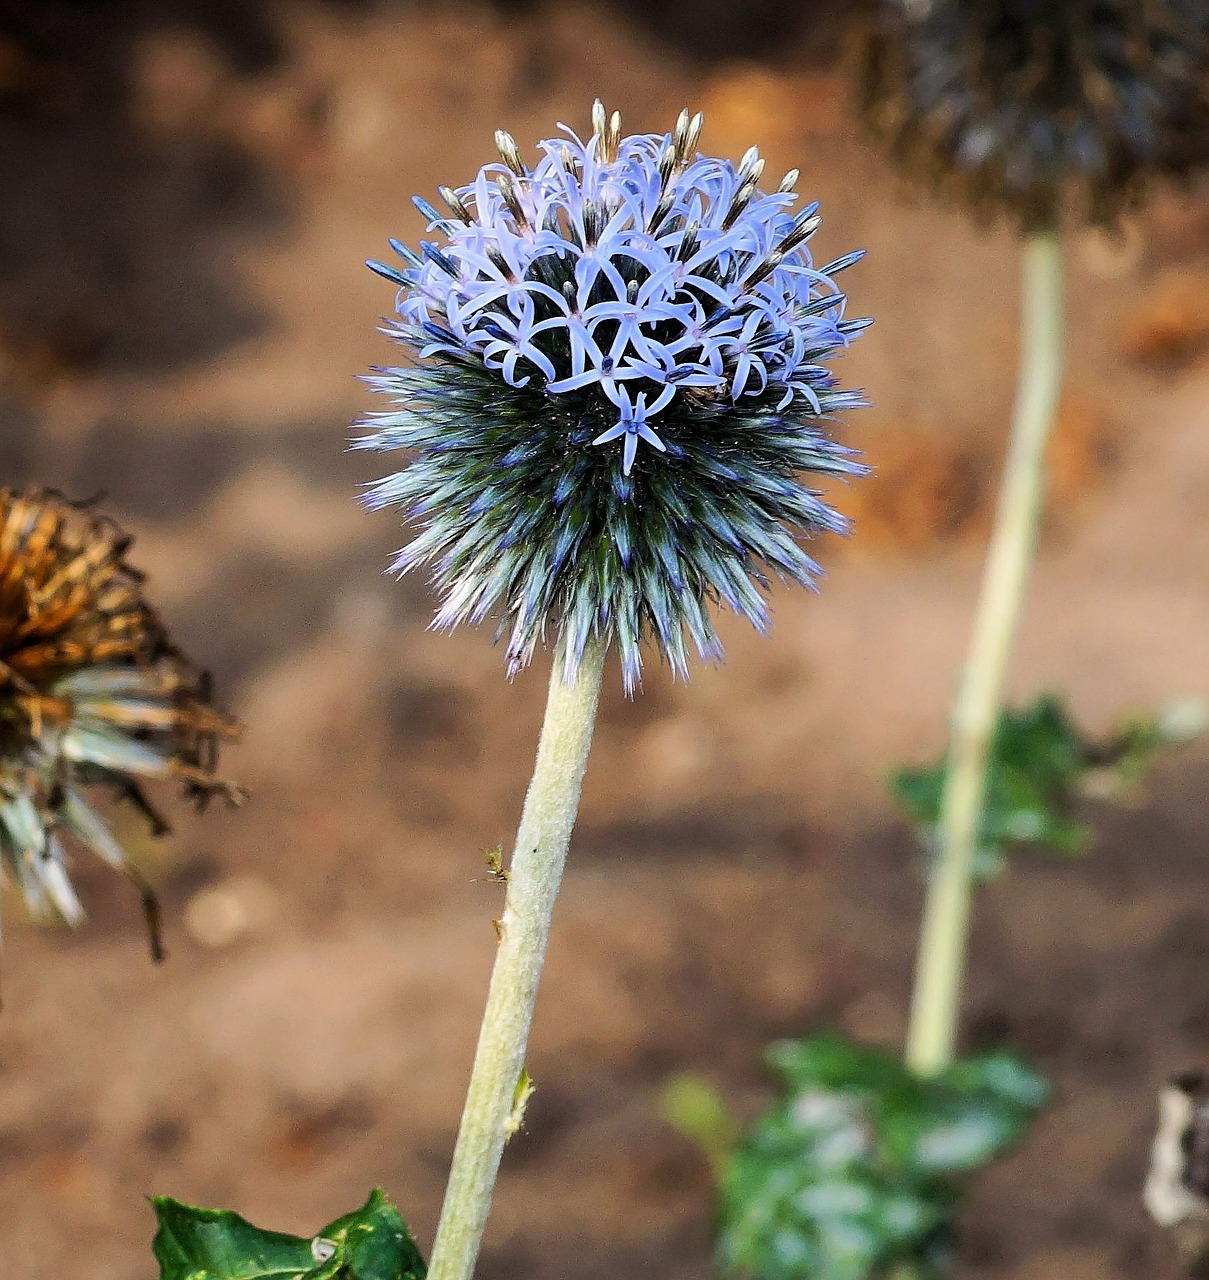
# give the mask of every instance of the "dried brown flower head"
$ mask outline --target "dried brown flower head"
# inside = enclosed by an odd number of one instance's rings
[[[87,847],[135,881],[143,895],[154,955],[160,956],[155,898],[114,835],[85,798],[86,789],[98,784],[135,803],[158,835],[169,829],[142,789],[146,780],[176,781],[200,804],[216,792],[235,802],[242,792],[215,776],[219,741],[238,736],[236,723],[210,705],[209,680],[176,649],[143,595],[143,578],[125,559],[130,539],[87,504],[74,504],[53,491],[0,489],[0,871],[13,874],[33,915],[43,915],[52,907],[73,924],[83,915],[66,870],[69,846]]]
[[[867,127],[909,175],[983,213],[1008,212],[1027,232],[1056,226],[1069,205],[1091,223],[1107,223],[1138,202],[1148,180],[1158,177],[1182,178],[1209,161],[1209,5],[1200,0],[883,0],[881,14],[864,42],[860,57],[858,107]]]

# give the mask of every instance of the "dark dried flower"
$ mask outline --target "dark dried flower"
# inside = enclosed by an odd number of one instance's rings
[[[871,132],[910,175],[985,214],[1007,211],[1029,232],[1056,226],[1068,205],[1092,223],[1108,223],[1137,202],[1150,178],[1182,178],[1209,160],[1209,4],[1197,0],[884,0],[860,58],[859,109]]]
[[[87,788],[99,783],[134,803],[159,835],[168,828],[141,788],[145,779],[178,782],[200,804],[217,791],[234,802],[240,790],[214,776],[219,740],[237,737],[236,723],[210,705],[209,681],[173,645],[143,595],[143,578],[124,558],[130,541],[109,520],[50,491],[0,489],[0,870],[13,874],[33,915],[43,915],[52,907],[71,924],[84,914],[66,873],[69,846],[85,846],[131,878],[142,892],[155,954],[159,955],[155,899],[112,832],[86,799]]]
[[[496,134],[501,161],[483,167],[473,184],[440,192],[449,215],[416,200],[441,242],[422,244],[420,255],[393,241],[404,267],[370,266],[401,286],[392,333],[421,363],[415,368],[381,370],[372,385],[396,400],[396,411],[373,416],[361,447],[412,452],[410,464],[369,491],[369,506],[401,504],[422,529],[395,561],[399,572],[429,564],[442,599],[437,626],[495,619],[508,640],[509,671],[525,665],[548,630],[561,632],[569,677],[592,637],[618,645],[627,689],[640,678],[642,640],[651,638],[677,674],[686,674],[689,644],[708,659],[721,653],[710,612],[722,603],[762,628],[768,620],[762,589],[773,576],[808,585],[818,570],[793,535],[845,530],[845,521],[803,483],[802,473],[855,474],[861,471],[824,425],[861,397],[838,386],[827,364],[868,321],[843,319],[844,298],[832,280],[858,253],[816,269],[805,244],[819,223],[814,203],[793,212],[796,170],[769,194],[758,187],[764,164],[753,147],[738,166],[696,153],[702,118],[684,112],[671,133],[621,137],[620,118],[596,104],[587,141],[572,133],[540,143],[541,158],[529,169],[509,134]]]

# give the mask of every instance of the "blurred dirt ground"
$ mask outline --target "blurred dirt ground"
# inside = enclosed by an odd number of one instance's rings
[[[657,670],[631,704],[611,672],[534,1035],[528,1132],[507,1153],[481,1280],[696,1280],[709,1275],[710,1188],[703,1160],[659,1120],[657,1094],[670,1073],[699,1071],[749,1113],[765,1093],[759,1053],[768,1039],[834,1025],[888,1045],[900,1041],[920,898],[916,846],[883,793],[893,763],[935,755],[970,611],[1014,374],[1014,242],[916,200],[856,138],[836,62],[847,36],[833,4],[775,25],[792,6],[670,5],[338,3],[0,5],[0,483],[44,482],[105,500],[138,537],[137,555],[182,643],[211,668],[249,733],[226,763],[255,793],[243,811],[182,818],[166,847],[135,841],[164,891],[171,957],[161,969],[147,961],[136,901],[104,868],[78,866],[90,921],[76,933],[27,927],[9,902],[0,1039],[0,1228],[9,1273],[37,1280],[151,1280],[149,1192],[234,1207],[265,1226],[308,1232],[383,1185],[430,1241],[493,949],[499,890],[483,878],[482,850],[510,839],[528,776],[547,672],[543,664],[509,686],[488,634],[430,635],[424,583],[383,578],[398,522],[360,514],[352,497],[375,464],[344,452],[349,422],[372,405],[353,375],[391,356],[373,321],[391,308],[391,290],[359,264],[421,229],[408,196],[469,177],[503,124],[527,147],[562,120],[581,127],[597,94],[634,129],[664,129],[684,103],[706,110],[705,146],[737,157],[753,141],[823,203],[822,259],[865,245],[870,257],[846,278],[854,312],[878,318],[843,367],[876,401],[845,428],[879,473],[839,497],[859,523],[852,543],[822,548],[829,572],[819,599],[779,592],[770,640],[728,625],[729,662],[678,687]],[[1023,860],[979,902],[965,1043],[1016,1045],[1054,1077],[1059,1099],[1028,1146],[979,1181],[967,1217],[960,1274],[1018,1280],[1173,1276],[1176,1264],[1138,1206],[1157,1083],[1209,1058],[1209,928],[1205,913],[1209,746],[1167,759],[1134,809],[1096,813],[1101,846],[1083,862]],[[1018,696],[1063,689],[1088,729],[1104,730],[1123,712],[1209,689],[1209,192],[1163,195],[1120,240],[1072,238],[1070,369],[1044,546],[1012,685]]]

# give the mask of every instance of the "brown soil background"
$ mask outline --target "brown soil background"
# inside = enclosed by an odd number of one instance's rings
[[[753,140],[824,206],[816,253],[871,250],[846,281],[855,311],[878,318],[844,366],[876,403],[847,426],[879,475],[839,496],[860,523],[851,544],[823,548],[829,574],[819,599],[779,592],[770,640],[728,625],[729,662],[679,687],[657,670],[629,704],[611,670],[534,1035],[529,1131],[507,1152],[481,1280],[696,1280],[710,1275],[710,1184],[702,1159],[659,1119],[658,1092],[671,1073],[700,1072],[749,1114],[766,1094],[760,1051],[769,1039],[837,1025],[881,1044],[900,1043],[920,897],[916,844],[883,790],[893,764],[935,755],[967,626],[1014,377],[1016,245],[914,197],[857,138],[838,66],[845,6],[516,4],[84,4],[0,5],[0,482],[41,481],[105,500],[134,533],[158,603],[249,729],[226,763],[255,793],[243,811],[186,815],[164,847],[135,839],[164,892],[171,959],[152,968],[128,887],[90,863],[77,868],[91,919],[77,933],[27,926],[9,901],[0,1043],[0,1230],[7,1274],[38,1280],[150,1280],[148,1192],[234,1207],[262,1224],[307,1233],[383,1185],[430,1241],[488,973],[500,891],[482,878],[482,849],[510,840],[527,779],[545,687],[543,664],[509,686],[487,634],[429,635],[425,584],[382,577],[398,522],[360,514],[352,497],[375,461],[343,452],[349,422],[372,405],[353,375],[391,355],[373,326],[392,294],[359,263],[420,230],[408,196],[472,174],[502,124],[528,147],[561,119],[581,126],[597,93],[635,129],[664,129],[685,102],[706,110],[706,146],[737,157]],[[1133,808],[1094,810],[1098,849],[1076,863],[1024,858],[979,899],[964,1034],[967,1047],[1011,1043],[1052,1075],[1059,1097],[1025,1147],[977,1181],[966,1218],[960,1275],[1012,1279],[1175,1276],[1175,1260],[1138,1205],[1157,1086],[1170,1072],[1209,1061],[1209,926],[1205,913],[1209,745],[1166,758]],[[1017,696],[1062,689],[1087,728],[1104,731],[1125,711],[1209,690],[1209,192],[1160,195],[1120,241],[1072,236],[1070,369],[1044,544],[1011,685]]]

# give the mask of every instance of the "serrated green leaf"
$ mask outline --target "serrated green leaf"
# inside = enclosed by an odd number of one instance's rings
[[[1024,1112],[1034,1112],[1040,1109],[1049,1097],[1049,1086],[1044,1077],[1010,1053],[1001,1051],[956,1061],[943,1073],[941,1079],[949,1087],[964,1092],[982,1091],[998,1097],[1008,1104]]]
[[[257,1228],[232,1211],[192,1207],[165,1196],[152,1199],[159,1225],[151,1248],[161,1268],[161,1280],[423,1280],[427,1270],[401,1216],[380,1190],[374,1189],[363,1208],[338,1219],[309,1239]]]
[[[985,1166],[1020,1140],[1049,1094],[1045,1079],[1006,1052],[963,1059],[949,1067],[941,1076],[926,1081],[912,1108],[887,1113],[881,1129],[887,1146],[904,1165],[923,1177],[951,1177]]]
[[[783,1094],[749,1127],[724,1163],[720,1180],[719,1258],[731,1273],[766,1280],[874,1280],[903,1264],[917,1277],[940,1275],[960,1194],[959,1177],[989,1162],[1022,1136],[1046,1095],[1044,1080],[1008,1054],[998,1053],[961,1060],[937,1078],[919,1077],[894,1055],[829,1034],[771,1045],[767,1058],[784,1080]]]
[[[791,1084],[801,1087],[808,1085],[847,1090],[866,1088],[879,1092],[911,1084],[914,1080],[894,1055],[882,1049],[865,1046],[833,1033],[824,1033],[802,1039],[774,1042],[765,1053],[766,1061]]]
[[[949,1115],[920,1115],[900,1117],[896,1132],[887,1134],[887,1142],[899,1149],[905,1165],[915,1174],[925,1177],[949,1177],[981,1168],[1007,1149],[1022,1135],[1025,1120],[1019,1114],[982,1103],[952,1108]]]
[[[918,768],[902,767],[890,777],[890,790],[917,825],[927,828],[935,826],[939,816],[945,774],[942,767]]]
[[[1055,697],[1046,694],[1028,707],[1001,711],[988,765],[985,799],[979,825],[975,879],[990,879],[1002,869],[1004,854],[1009,846],[1044,848],[1070,856],[1086,853],[1093,839],[1093,831],[1075,815],[1076,805],[1085,794],[1117,794],[1136,784],[1162,744],[1176,740],[1163,734],[1155,717],[1141,717],[1127,723],[1109,743],[1096,743],[1082,736]],[[947,770],[943,760],[928,768],[902,768],[890,778],[890,789],[931,843],[940,815]]]
[[[331,1240],[343,1251],[343,1270],[335,1272],[344,1280],[425,1280],[426,1266],[402,1217],[380,1189],[375,1188],[363,1208],[332,1222],[319,1233],[320,1238]]]
[[[280,1233],[259,1230],[233,1212],[192,1207],[163,1196],[152,1201],[160,1225],[151,1248],[160,1265],[162,1280],[260,1280],[271,1277],[294,1280],[317,1267],[308,1240]]]

